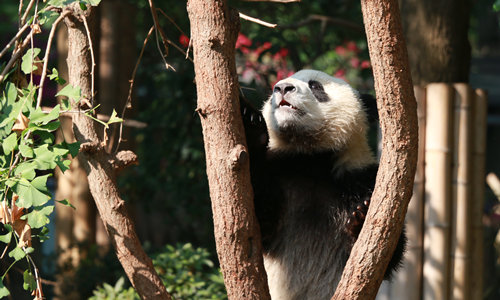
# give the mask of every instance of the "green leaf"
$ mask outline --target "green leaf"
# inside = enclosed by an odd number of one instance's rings
[[[68,206],[74,209],[76,209],[76,207],[71,204],[67,199],[62,199],[64,200],[54,200],[57,202],[66,206]]]
[[[38,20],[41,26],[42,25],[47,24],[51,24],[56,20],[59,15],[57,12],[49,10],[44,10],[38,13]]]
[[[87,8],[84,2],[85,1],[80,1],[79,3],[80,7],[83,11],[87,10]]]
[[[53,205],[49,205],[44,207],[40,209],[35,209],[31,212],[21,217],[21,219],[26,220],[27,220],[28,224],[33,228],[40,228],[44,226],[49,223],[50,223],[50,220],[48,216],[53,212],[54,207]]]
[[[16,102],[17,96],[17,89],[15,85],[10,82],[6,82],[5,85],[4,90],[1,91],[0,98],[0,139],[2,139],[11,133],[11,129],[22,107],[22,102],[20,101]]]
[[[18,164],[16,168],[14,170],[14,175],[16,176],[20,176],[28,180],[32,180],[35,178],[36,174],[35,170],[37,166],[33,161],[25,161],[27,162],[22,162]]]
[[[30,123],[31,124],[41,125],[45,125],[54,120],[57,120],[59,116],[60,110],[60,105],[58,104],[48,113],[43,112],[40,107],[38,108],[29,115]]]
[[[45,204],[50,198],[50,197],[39,190],[30,182],[26,178],[21,178],[13,188],[13,190],[20,196],[16,203],[19,207],[28,208],[32,206],[41,206]],[[39,179],[38,182],[36,177],[33,181],[37,186],[41,186],[43,179]],[[46,186],[44,189],[46,190]]]
[[[3,281],[3,277],[1,281],[0,279],[0,298],[2,298],[8,296],[10,293],[8,289],[4,286]]]
[[[38,68],[33,64],[36,63],[32,60],[38,56],[41,50],[39,48],[35,48],[31,49],[31,48],[27,50],[25,54],[22,58],[21,69],[25,74],[29,74]]]
[[[50,192],[46,186],[48,177],[49,177],[53,174],[49,174],[41,176],[35,178],[31,183],[34,187],[40,191],[48,193]]]
[[[26,158],[32,158],[34,157],[34,153],[32,148],[24,142],[24,139],[19,146],[19,150],[20,150],[22,156]]]
[[[123,122],[123,119],[118,117],[117,118],[117,114],[115,110],[114,109],[110,118],[107,123],[108,124]]]
[[[23,249],[19,247],[15,247],[12,251],[9,252],[9,257],[14,258],[16,262],[22,259],[26,256],[26,254],[23,250]]]
[[[80,87],[73,87],[72,85],[68,84],[57,93],[56,96],[65,96],[69,98],[75,100],[73,101],[78,102],[80,99],[81,95],[81,91]]]
[[[35,130],[50,132],[54,131],[60,127],[60,123],[59,121],[55,121],[45,125],[37,126],[31,126],[30,129]]]
[[[65,148],[69,150],[70,155],[74,158],[76,157],[79,151],[80,147],[80,143],[78,142],[71,143],[69,144],[64,141],[62,144]]]
[[[17,146],[17,135],[14,131],[12,134],[10,134],[7,138],[2,141],[2,146],[4,154],[7,155],[11,153]]]
[[[24,270],[26,271],[23,274],[23,279],[24,283],[23,284],[23,288],[26,290],[32,291],[36,289],[37,286],[35,278],[32,273],[28,270]]]
[[[46,227],[42,227],[42,228],[37,236],[42,243],[49,239],[50,239],[49,233],[49,229]]]
[[[34,132],[34,135],[38,136],[38,138],[37,140],[39,144],[53,144],[55,140],[55,138],[53,134],[47,131],[46,131],[39,130]]]
[[[69,160],[60,160],[56,161],[57,166],[59,166],[59,167],[63,173],[67,170],[68,170],[71,163],[71,160],[67,159]]]
[[[66,111],[71,109],[71,105],[69,100],[67,99],[61,99],[61,104],[62,110]]]
[[[16,178],[8,178],[5,183],[5,185],[11,188],[15,186],[18,182],[19,180]]]
[[[16,101],[17,97],[17,90],[16,85],[10,82],[7,82],[5,87],[6,95],[6,99],[8,103],[13,103]]]
[[[12,232],[8,232],[8,233],[4,235],[0,235],[0,241],[6,244],[10,243],[12,236]]]
[[[46,144],[34,149],[35,157],[34,161],[37,163],[38,169],[43,170],[49,170],[54,169],[57,165],[57,161],[58,161],[67,154],[69,153],[69,150],[59,147],[51,147],[49,148],[47,144]]]
[[[53,67],[52,72],[49,76],[48,74],[49,79],[56,81],[59,85],[64,85],[66,82],[63,78],[59,77],[59,74],[56,68],[54,68]]]

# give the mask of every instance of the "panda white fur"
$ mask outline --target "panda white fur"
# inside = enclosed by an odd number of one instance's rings
[[[342,80],[314,70],[302,70],[276,84],[270,98],[265,102],[261,113],[242,100],[242,112],[250,155],[250,165],[256,212],[261,228],[265,265],[272,300],[317,300],[329,299],[333,295],[354,242],[361,228],[375,181],[378,166],[368,144],[367,138],[368,120],[359,93]],[[403,232],[395,253],[386,272],[387,279],[401,260],[406,240]]]

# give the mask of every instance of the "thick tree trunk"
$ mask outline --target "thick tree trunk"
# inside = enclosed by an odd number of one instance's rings
[[[401,0],[401,12],[404,17],[403,22],[408,49],[409,58],[414,84],[423,85],[434,82],[447,82],[451,83],[462,82],[468,82],[469,77],[471,54],[470,45],[468,39],[468,33],[471,1],[467,0]]]
[[[151,259],[145,254],[134,230],[133,224],[126,211],[124,203],[120,197],[117,190],[113,167],[109,161],[112,157],[106,153],[95,131],[95,123],[90,119],[82,114],[74,114],[73,121],[73,128],[76,139],[82,144],[79,155],[81,161],[88,175],[88,179],[91,192],[108,233],[116,250],[116,254],[130,281],[142,299],[171,299],[153,267]],[[83,13],[77,4],[73,7],[74,13],[65,19],[68,30],[68,62],[69,84],[80,87],[83,97],[90,98],[91,92],[91,62],[89,45],[85,28],[81,20]],[[86,12],[87,16],[91,13],[92,9],[88,8]]]
[[[404,43],[397,0],[362,0],[362,9],[375,81],[375,87],[381,125],[383,149],[375,188],[363,228],[354,246],[333,299],[374,299],[384,275],[385,270],[395,248],[402,229],[407,208],[412,192],[417,160],[418,130],[416,103],[413,92],[413,86],[408,66],[407,52]]]
[[[270,299],[262,256],[260,234],[253,204],[253,193],[250,181],[248,156],[238,100],[238,82],[235,64],[235,43],[239,27],[238,13],[228,8],[226,1],[220,0],[190,0],[187,7],[191,25],[191,36],[193,48],[198,100],[198,112],[201,118],[203,130],[208,176],[213,213],[217,251],[222,270],[229,299]]]

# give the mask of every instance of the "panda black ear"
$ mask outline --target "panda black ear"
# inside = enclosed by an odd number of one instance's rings
[[[374,124],[378,123],[379,119],[377,106],[376,99],[373,95],[369,94],[360,94],[360,99],[362,102],[368,117],[369,124]]]

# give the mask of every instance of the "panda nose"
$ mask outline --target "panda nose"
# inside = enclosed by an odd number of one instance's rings
[[[278,92],[282,94],[283,96],[287,93],[289,92],[293,92],[297,89],[296,88],[293,84],[289,83],[278,83],[280,84],[276,84],[274,88],[274,92]]]

